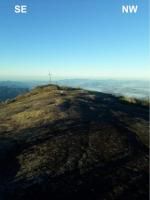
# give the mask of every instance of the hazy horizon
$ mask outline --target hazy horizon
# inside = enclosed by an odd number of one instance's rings
[[[25,88],[32,89],[36,87],[41,85],[54,84],[61,86],[65,86],[69,87],[80,88],[88,90],[101,92],[109,94],[113,94],[119,96],[126,96],[140,98],[149,98],[150,94],[150,81],[148,80],[125,79],[99,78],[96,79],[92,78],[77,78],[73,77],[75,78],[68,78],[54,79],[48,80],[50,79],[41,80],[43,79],[37,80],[39,79],[23,80],[3,80],[3,82],[0,78],[0,86],[10,88]]]
[[[74,79],[89,80],[119,80],[140,81],[150,81],[149,77],[145,78],[146,77],[110,77],[112,76],[108,77],[107,76],[101,77],[95,77],[91,76],[93,77],[87,76],[88,77],[82,76],[56,76],[52,74],[52,78],[51,76],[52,81],[63,80],[67,79],[70,80]],[[46,77],[46,75],[44,76],[0,76],[0,81],[17,81],[21,82],[28,81],[26,82],[35,81],[45,81],[49,82],[49,78],[48,73]]]

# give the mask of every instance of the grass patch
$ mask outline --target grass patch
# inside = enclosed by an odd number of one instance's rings
[[[119,100],[124,103],[128,104],[132,104],[140,106],[149,107],[150,103],[149,99],[148,98],[142,99],[135,98],[126,96],[123,96],[119,97]]]

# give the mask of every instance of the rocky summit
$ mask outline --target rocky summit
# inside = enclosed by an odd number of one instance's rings
[[[118,97],[103,93],[84,90],[77,88],[60,87],[56,85],[47,85],[38,87],[27,93],[6,102],[0,104],[0,200],[78,200],[82,199],[93,200],[148,200],[148,181],[149,177],[148,154],[148,134],[149,110],[147,106],[131,102],[123,101]]]

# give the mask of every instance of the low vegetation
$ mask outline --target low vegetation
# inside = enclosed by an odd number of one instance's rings
[[[89,91],[78,88],[74,88],[60,87],[56,85],[48,85],[38,87],[29,92],[17,97],[12,101],[0,104],[0,200],[27,200],[36,199],[41,200],[45,199],[60,200],[74,200],[78,199],[97,200],[125,200],[129,199],[136,200],[148,200],[148,175],[149,171],[148,162],[148,137],[149,131],[148,127],[149,117],[149,112],[148,107],[133,101],[127,101],[109,94]]]
[[[122,96],[119,98],[122,102],[126,103],[133,104],[140,106],[144,106],[149,107],[150,103],[149,99],[148,98],[146,99],[140,99],[126,96]]]

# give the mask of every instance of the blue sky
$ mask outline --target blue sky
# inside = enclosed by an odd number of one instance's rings
[[[55,78],[77,77],[90,78],[135,78],[148,79],[148,62],[149,58],[148,45],[148,0],[47,0],[43,1],[39,0],[0,0],[0,79],[45,79],[50,70]],[[121,5],[133,5],[138,5],[138,12],[135,14],[122,14]],[[28,14],[16,14],[13,7],[17,4],[28,5]]]

